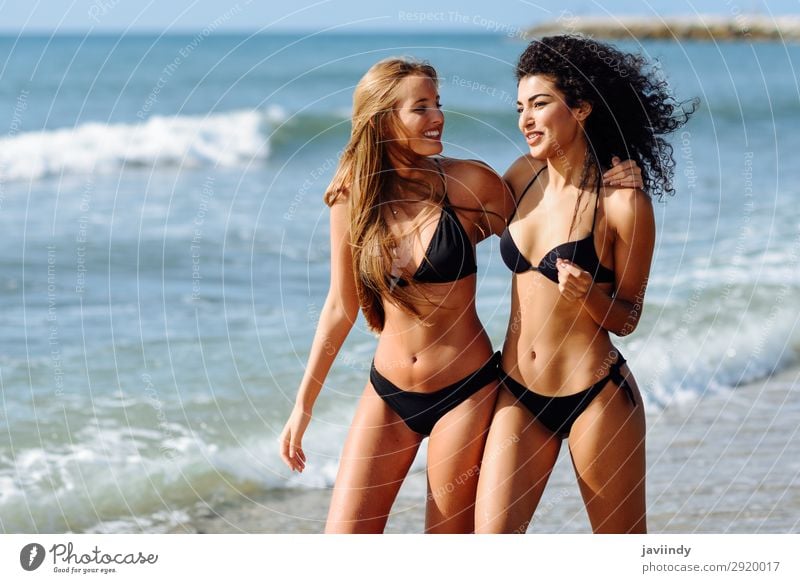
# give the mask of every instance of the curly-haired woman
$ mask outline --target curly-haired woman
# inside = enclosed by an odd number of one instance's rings
[[[655,242],[655,224],[651,198],[671,191],[672,150],[663,136],[679,128],[688,116],[669,94],[665,82],[648,73],[643,59],[581,36],[554,36],[531,42],[517,64],[519,127],[531,152],[512,165],[506,176],[515,193],[518,208],[501,237],[501,253],[513,276],[511,316],[501,361],[503,387],[499,395],[483,458],[476,503],[477,532],[526,532],[565,438],[594,532],[645,532],[645,416],[639,391],[622,355],[611,342],[610,332],[622,337],[634,331],[640,318]],[[603,185],[600,177],[612,155],[630,158],[643,168],[644,190]],[[547,160],[544,168],[531,168],[530,158]]]

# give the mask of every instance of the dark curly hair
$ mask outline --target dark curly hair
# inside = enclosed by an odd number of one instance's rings
[[[517,82],[528,76],[541,75],[549,77],[563,94],[568,107],[577,107],[581,101],[591,103],[592,111],[585,123],[585,135],[590,148],[584,164],[581,187],[591,184],[599,189],[599,175],[608,168],[613,155],[634,160],[642,169],[645,192],[662,200],[664,194],[673,194],[672,181],[674,170],[673,148],[663,137],[682,126],[696,109],[698,99],[679,103],[671,94],[669,86],[660,71],[641,56],[623,52],[610,45],[583,36],[561,35],[542,38],[531,42],[518,60],[516,71]]]

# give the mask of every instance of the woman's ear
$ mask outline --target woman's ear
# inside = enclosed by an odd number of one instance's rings
[[[589,101],[581,100],[575,110],[575,115],[579,122],[583,122],[587,119],[592,110],[592,105]]]

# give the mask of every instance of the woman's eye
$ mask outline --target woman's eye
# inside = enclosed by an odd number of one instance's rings
[[[534,103],[534,105],[535,108],[540,108],[546,105],[548,103],[544,102],[538,102]]]

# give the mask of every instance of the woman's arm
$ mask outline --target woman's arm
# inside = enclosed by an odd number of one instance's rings
[[[625,336],[634,331],[640,318],[655,244],[655,218],[650,198],[640,190],[625,189],[616,191],[609,199],[607,214],[609,225],[615,232],[614,247],[614,259],[616,288],[612,296],[592,283],[591,275],[573,263],[565,260],[558,260],[559,286],[564,298],[581,302],[583,307],[601,327],[620,336]]]
[[[346,202],[341,197],[330,209],[331,262],[331,281],[327,297],[321,312],[305,372],[298,391],[293,411],[281,435],[281,455],[285,463],[293,470],[302,471],[306,463],[301,443],[303,435],[310,421],[313,407],[332,364],[358,316],[359,305],[355,285],[349,236],[349,215]]]

